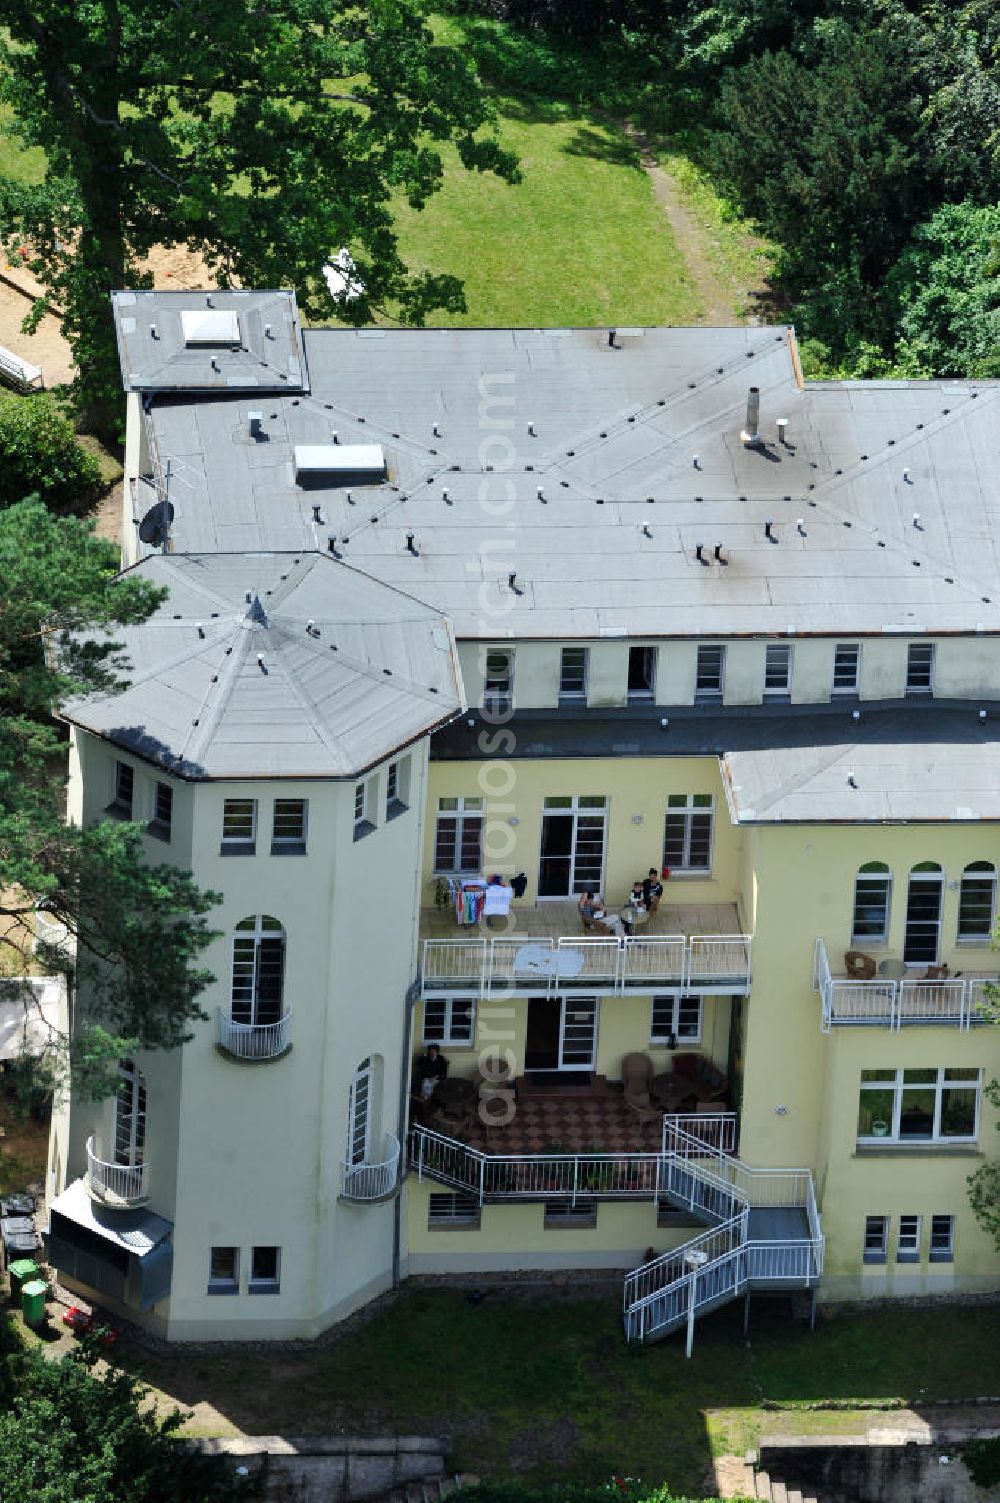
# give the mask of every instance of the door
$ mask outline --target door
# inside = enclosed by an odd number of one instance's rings
[[[119,1080],[115,1103],[115,1163],[124,1166],[138,1166],[143,1163],[144,1153],[146,1113],[146,1089],[144,1079],[132,1060],[121,1061],[118,1072]]]
[[[558,1069],[565,1071],[590,1071],[594,1068],[595,1056],[597,1009],[597,998],[562,998]]]
[[[370,1111],[372,1088],[372,1063],[369,1057],[359,1064],[352,1080],[349,1099],[348,1146],[348,1161],[352,1166],[367,1163],[369,1153]]]
[[[545,798],[543,808],[538,891],[539,897],[567,898],[587,891],[600,892],[602,884],[606,821],[606,797],[595,796],[557,796]]]
[[[905,962],[935,964],[938,958],[943,882],[943,874],[939,864],[927,862],[914,867],[910,872],[907,901],[903,958]]]
[[[525,1069],[529,1071],[551,1071],[559,1068],[562,1012],[562,1006],[559,997],[536,997],[529,999],[525,1051]]]

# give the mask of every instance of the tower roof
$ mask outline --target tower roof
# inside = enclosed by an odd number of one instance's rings
[[[69,702],[63,709],[64,718],[181,776],[199,778],[286,776],[351,778],[446,721],[463,707],[453,638],[446,618],[413,598],[317,552],[151,556],[131,570],[170,593],[148,622],[116,632],[133,666],[124,692],[95,695]]]

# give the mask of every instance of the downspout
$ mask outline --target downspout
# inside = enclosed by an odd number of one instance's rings
[[[413,1022],[416,1005],[420,998],[420,981],[418,976],[408,987],[404,1000],[405,1016],[399,1087],[398,1118],[401,1142],[401,1172],[398,1192],[394,1198],[393,1228],[392,1289],[399,1288],[401,1281],[400,1267],[401,1261],[401,1217],[403,1166],[405,1159],[407,1132],[407,1122]]]

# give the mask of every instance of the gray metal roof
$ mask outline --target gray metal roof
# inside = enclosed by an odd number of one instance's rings
[[[124,388],[149,392],[180,391],[209,393],[251,389],[259,396],[266,391],[299,391],[309,388],[294,291],[256,292],[234,289],[205,291],[118,291],[111,296]],[[227,337],[235,315],[237,343]]]
[[[134,570],[170,593],[149,622],[115,633],[131,660],[130,684],[123,692],[72,701],[63,708],[63,717],[183,777],[351,777],[446,720],[463,705],[453,637],[444,617],[411,597],[320,554],[257,553],[149,557]]]
[[[860,707],[842,704],[733,707],[636,708],[608,711],[574,709],[519,712],[509,721],[512,759],[717,756],[720,760],[734,816],[740,824],[799,821],[807,823],[966,820],[1000,820],[1000,703],[926,700],[865,702]],[[446,761],[474,759],[484,724],[475,713],[452,721],[432,738],[432,758]]]
[[[448,613],[458,637],[597,638],[610,632],[639,636],[1000,631],[1000,383],[922,382],[800,384],[790,329],[654,329],[623,333],[610,349],[606,330],[308,330],[303,334],[311,381],[310,395],[155,398],[147,422],[158,476],[171,460],[172,546],[177,551],[321,548],[331,535],[346,561]],[[389,467],[385,484],[304,489],[294,483],[294,446],[332,443],[381,444]],[[746,448],[741,441],[749,385],[760,388],[762,447]],[[263,434],[250,438],[247,413],[263,409]],[[787,418],[786,443],[777,442],[777,418]],[[713,561],[717,542],[727,563]]]
[[[70,1183],[62,1193],[50,1202],[49,1210],[73,1222],[130,1253],[142,1258],[170,1236],[173,1230],[172,1222],[146,1209],[109,1209],[94,1203],[83,1180],[79,1179]]]

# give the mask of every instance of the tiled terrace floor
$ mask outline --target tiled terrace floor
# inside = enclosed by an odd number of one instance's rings
[[[538,1096],[530,1095],[520,1086],[514,1116],[508,1124],[486,1128],[477,1120],[474,1127],[457,1131],[446,1122],[433,1123],[435,1131],[459,1137],[471,1146],[493,1154],[528,1154],[589,1151],[610,1153],[652,1151],[660,1147],[661,1132],[656,1122],[646,1123],[644,1134],[639,1119],[626,1107],[621,1090],[605,1087],[601,1093],[569,1090]]]
[[[577,900],[513,903],[510,922],[500,919],[484,920],[477,926],[459,926],[453,907],[426,907],[421,909],[420,938],[447,939],[499,936],[556,939],[560,937],[581,935],[582,929]],[[663,902],[645,924],[634,929],[635,937],[730,934],[742,933],[736,904],[677,904]],[[624,902],[624,894],[621,903],[609,907],[610,912],[619,912]]]

